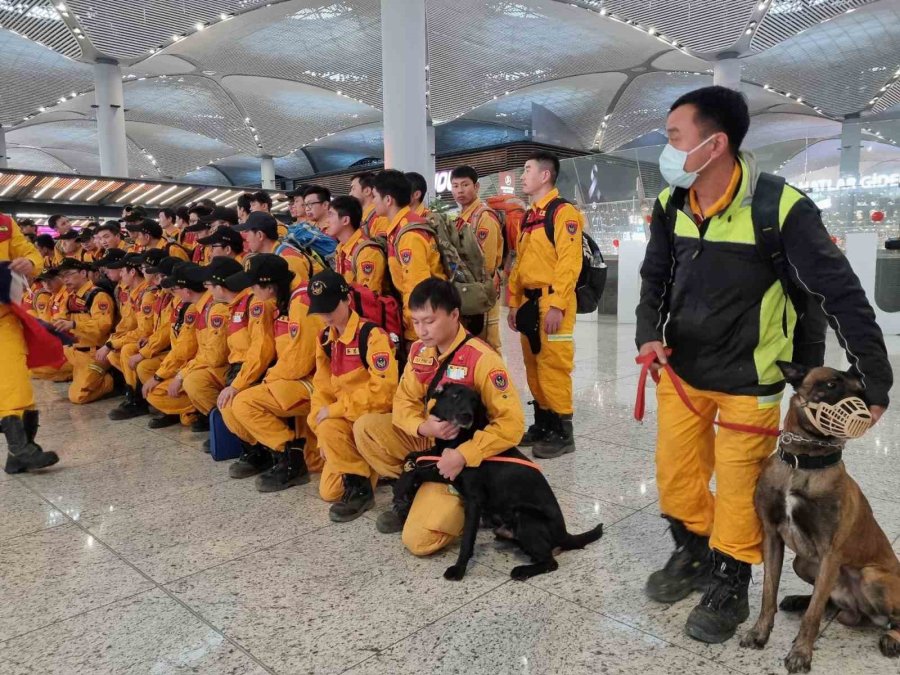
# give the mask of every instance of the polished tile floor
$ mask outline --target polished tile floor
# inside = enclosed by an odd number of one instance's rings
[[[652,391],[643,427],[630,419],[637,381],[631,326],[581,322],[576,329],[577,359],[575,374],[577,453],[543,463],[573,532],[604,522],[607,534],[587,550],[562,553],[559,571],[522,583],[509,580],[509,570],[524,559],[516,550],[483,534],[464,582],[448,583],[441,576],[454,552],[420,560],[406,553],[397,537],[377,534],[373,520],[390,501],[387,489],[379,490],[377,508],[351,524],[332,524],[313,484],[272,495],[257,494],[251,481],[234,481],[200,449],[202,437],[182,428],[148,431],[145,419],[114,423],[106,418],[113,401],[76,408],[65,400],[64,385],[36,383],[44,423],[38,440],[62,456],[59,466],[40,474],[11,477],[0,472],[0,673],[432,673],[780,673],[799,619],[779,612],[770,645],[763,651],[742,651],[735,642],[708,647],[683,636],[683,622],[698,596],[669,607],[653,604],[641,593],[645,577],[667,559],[671,543],[658,512],[653,461],[655,426]],[[873,432],[849,446],[845,462],[870,499],[879,522],[900,552],[900,418],[891,411]],[[900,665],[879,655],[876,631],[844,627],[828,619],[817,642],[813,670],[820,673],[897,673]],[[523,399],[527,400],[519,348],[506,333],[507,357]],[[758,611],[762,571],[757,567],[751,589],[751,616]],[[800,592],[804,586],[786,566],[782,591]],[[900,337],[888,339],[895,368],[900,370]],[[832,347],[830,363],[840,365],[844,358]]]

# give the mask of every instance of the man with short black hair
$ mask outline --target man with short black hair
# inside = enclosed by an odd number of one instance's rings
[[[64,234],[72,229],[72,225],[66,216],[59,214],[54,214],[49,217],[47,222],[48,226],[56,231],[58,235]]]
[[[46,268],[52,266],[55,247],[56,243],[52,236],[48,234],[40,234],[35,239],[34,245],[41,256],[43,260],[43,266]]]
[[[575,289],[583,261],[582,244],[584,217],[574,205],[562,199],[556,186],[560,165],[557,156],[545,151],[536,151],[526,161],[522,178],[522,190],[533,199],[523,224],[514,265],[509,278],[510,304],[508,319],[510,329],[520,332],[528,384],[534,398],[535,420],[522,440],[522,445],[534,445],[533,456],[540,458],[553,458],[574,451],[572,372],[574,368],[574,333],[577,305]]]
[[[775,451],[777,437],[713,427],[715,415],[729,423],[778,430],[784,378],[777,361],[798,361],[808,366],[823,365],[826,326],[811,324],[812,308],[824,310],[849,358],[851,372],[864,384],[866,402],[876,422],[888,406],[893,374],[880,328],[864,291],[843,254],[834,245],[814,202],[776,176],[759,172],[751,156],[739,152],[751,120],[743,94],[718,85],[689,92],[673,103],[665,125],[669,141],[660,157],[660,171],[669,185],[654,204],[637,311],[636,343],[641,356],[672,366],[693,406],[686,407],[669,372],[662,372],[658,388],[656,468],[661,511],[670,524],[676,548],[665,567],[649,576],[645,590],[652,599],[670,604],[702,589],[706,592],[688,617],[685,630],[692,638],[713,644],[728,640],[749,616],[748,593],[752,564],[762,563],[762,529],[754,508],[754,494],[763,462]],[[715,497],[708,487],[715,471]]]
[[[303,201],[306,218],[320,230],[324,229],[324,223],[327,216],[329,203],[331,199],[331,193],[327,188],[317,185],[313,185],[306,188],[303,195]]]
[[[73,228],[57,238],[57,249],[63,258],[68,257],[77,259],[86,262],[91,262],[92,258],[85,253],[80,242],[80,233]]]
[[[99,226],[95,232],[95,236],[98,246],[104,251],[116,248],[124,250],[128,248],[122,238],[121,226],[119,222],[114,220],[108,220]]]
[[[425,202],[427,196],[428,188],[427,181],[420,173],[414,172],[406,172],[405,175],[411,186],[410,203],[410,208],[411,212],[424,218],[427,214],[427,208]]]
[[[413,345],[395,397],[391,414],[374,413],[361,416],[354,425],[354,437],[359,453],[380,476],[397,478],[408,453],[427,449],[436,439],[451,440],[459,434],[459,428],[430,414],[432,402],[429,397],[437,386],[449,383],[463,384],[477,392],[486,408],[488,423],[473,439],[443,453],[437,466],[442,476],[452,481],[465,467],[477,467],[486,459],[516,446],[524,431],[524,419],[521,404],[502,357],[485,342],[468,334],[460,323],[461,298],[453,283],[431,277],[418,284],[410,295],[409,304],[419,338]],[[439,483],[423,483],[412,503],[394,502],[392,509],[378,516],[377,529],[384,533],[403,531],[402,542],[414,555],[428,555],[447,546],[463,531],[464,517],[461,500],[450,485]]]
[[[34,243],[37,235],[37,226],[33,219],[27,218],[22,218],[18,223],[20,230],[24,236]]]
[[[410,202],[411,189],[410,182],[402,172],[388,169],[376,175],[373,191],[376,212],[389,220],[390,226],[387,233],[388,247],[388,264],[394,288],[401,294],[403,302],[404,337],[411,342],[417,338],[408,306],[409,296],[418,283],[431,277],[446,278],[435,238],[425,231],[418,229],[406,231],[406,226],[411,223],[420,224],[425,220],[411,211]]]
[[[261,211],[268,213],[271,211],[272,205],[272,199],[268,192],[264,190],[259,190],[249,195],[249,202],[250,212]]]
[[[241,224],[245,221],[251,212],[251,203],[252,193],[245,192],[238,196],[236,203],[236,208],[238,216],[238,223]]]
[[[297,249],[290,247],[279,247],[278,223],[272,215],[262,211],[254,211],[244,222],[237,225],[234,229],[242,234],[247,251],[254,254],[261,253],[275,253],[285,258],[292,272],[300,279],[308,279],[320,268],[309,255]]]
[[[359,284],[377,293],[384,293],[387,289],[385,276],[388,272],[385,252],[379,244],[364,236],[361,226],[362,209],[358,200],[350,196],[341,196],[331,200],[324,232],[339,242],[335,258],[335,269],[350,284]]]
[[[158,221],[163,231],[164,236],[173,241],[177,241],[181,235],[181,231],[176,222],[176,211],[171,208],[163,208],[158,213]]]
[[[373,238],[379,236],[386,236],[390,223],[386,218],[377,214],[375,209],[373,192],[375,181],[375,172],[362,172],[352,176],[349,194],[360,202],[362,206],[362,217],[361,228],[366,238]]]

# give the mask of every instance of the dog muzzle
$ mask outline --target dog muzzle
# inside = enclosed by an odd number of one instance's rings
[[[872,426],[872,416],[865,403],[860,397],[846,397],[835,404],[821,402],[817,403],[809,401],[805,402],[802,407],[811,424],[824,435],[845,439],[853,439],[861,437]]]

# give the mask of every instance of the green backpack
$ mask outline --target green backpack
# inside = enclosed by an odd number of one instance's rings
[[[427,232],[435,238],[444,273],[459,291],[462,301],[461,314],[465,316],[486,314],[494,305],[498,299],[493,280],[486,277],[484,269],[484,257],[473,227],[465,227],[458,230],[453,222],[443,212],[431,211],[423,218],[418,219],[414,217],[398,231],[397,242],[406,232],[415,231]]]

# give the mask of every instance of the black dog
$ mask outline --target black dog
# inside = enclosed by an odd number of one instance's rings
[[[472,556],[477,532],[482,519],[496,526],[495,533],[499,538],[514,540],[532,558],[533,564],[514,567],[511,578],[522,580],[558,569],[553,550],[580,549],[602,537],[602,524],[583,534],[572,535],[567,532],[563,514],[550,486],[541,472],[518,449],[513,448],[497,456],[500,460],[509,459],[522,461],[485,461],[477,468],[464,468],[453,482],[443,478],[438,471],[434,460],[419,460],[427,456],[440,456],[445,448],[454,448],[472,438],[477,430],[485,429],[488,422],[485,408],[476,391],[459,384],[448,384],[434,391],[435,405],[430,413],[442,420],[451,422],[461,428],[459,436],[451,441],[438,440],[432,450],[408,454],[403,472],[394,487],[394,503],[400,512],[406,512],[422,482],[451,483],[460,494],[464,502],[465,522],[460,551],[456,564],[445,570],[444,579],[461,580],[465,575],[467,563]]]

